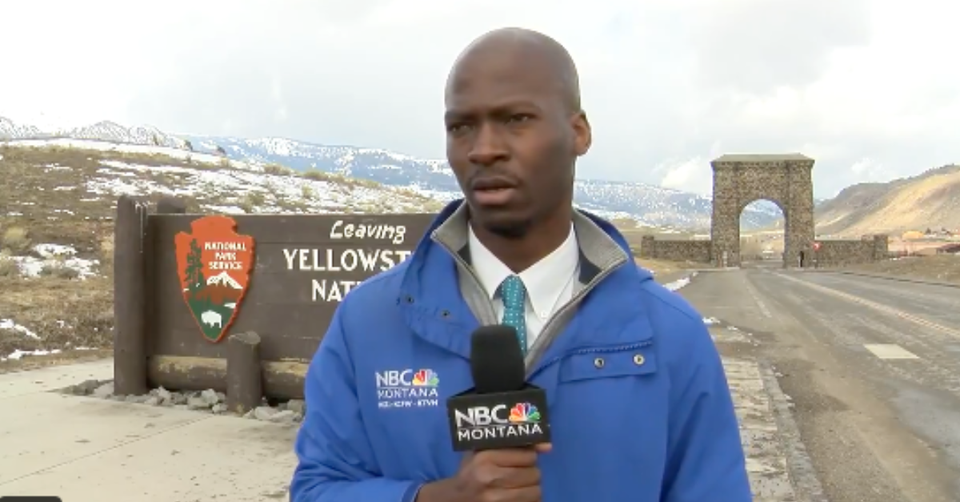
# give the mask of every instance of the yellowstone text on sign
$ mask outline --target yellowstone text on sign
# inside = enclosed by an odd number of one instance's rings
[[[354,272],[359,270],[374,273],[388,270],[407,258],[413,252],[404,250],[388,249],[345,249],[341,250],[329,248],[323,249],[299,248],[301,249],[284,249],[283,252],[288,270],[295,270],[321,272]]]

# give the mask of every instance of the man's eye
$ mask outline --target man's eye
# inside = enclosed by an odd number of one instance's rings
[[[523,122],[530,119],[532,117],[528,114],[515,114],[510,117],[509,121],[512,122]]]

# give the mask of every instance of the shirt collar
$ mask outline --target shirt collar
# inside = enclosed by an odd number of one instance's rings
[[[575,231],[572,224],[566,240],[554,251],[518,275],[526,288],[530,304],[537,315],[550,315],[560,296],[570,281],[574,280],[579,265],[580,253]],[[468,242],[471,264],[489,297],[493,300],[501,282],[514,273],[480,242],[468,224]]]

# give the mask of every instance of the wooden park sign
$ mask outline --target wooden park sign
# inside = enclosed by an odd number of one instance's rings
[[[228,216],[213,215],[199,218],[191,222],[191,233],[181,232],[175,236],[175,248],[178,274],[184,299],[205,340],[218,343],[227,332],[239,313],[241,305],[249,284],[250,274],[254,261],[254,237],[236,234],[237,222]]]
[[[261,215],[213,215],[185,214],[182,204],[166,198],[153,209],[129,197],[121,197],[117,206],[114,261],[115,301],[115,390],[121,394],[137,394],[158,386],[179,390],[227,389],[227,359],[242,338],[258,352],[247,359],[259,361],[262,395],[273,398],[301,398],[305,371],[341,300],[357,284],[408,259],[435,216],[431,214]]]

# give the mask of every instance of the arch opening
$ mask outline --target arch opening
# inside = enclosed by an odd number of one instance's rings
[[[785,237],[786,214],[781,203],[773,199],[767,198],[761,198],[744,204],[739,213],[738,236],[740,258],[742,267],[764,267],[779,266],[783,262],[785,243]]]

